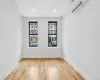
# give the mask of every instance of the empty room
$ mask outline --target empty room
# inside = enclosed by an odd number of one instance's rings
[[[100,80],[100,48],[100,0],[0,0],[0,80]]]

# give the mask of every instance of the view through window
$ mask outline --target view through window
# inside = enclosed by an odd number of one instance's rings
[[[36,22],[29,22],[29,47],[38,47],[38,29],[37,26],[38,28],[38,23]]]
[[[57,47],[57,21],[49,21],[48,24],[48,47]]]

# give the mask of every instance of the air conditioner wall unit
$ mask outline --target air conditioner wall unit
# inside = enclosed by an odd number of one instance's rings
[[[80,9],[87,1],[88,0],[75,0],[72,4],[72,13],[73,13]]]

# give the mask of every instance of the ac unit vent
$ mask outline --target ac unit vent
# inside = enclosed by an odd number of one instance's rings
[[[75,8],[72,10],[72,13],[80,7],[83,3],[84,2],[79,1]]]
[[[72,7],[72,13],[73,13],[79,9],[80,9],[80,7],[88,0],[77,0],[73,2]]]

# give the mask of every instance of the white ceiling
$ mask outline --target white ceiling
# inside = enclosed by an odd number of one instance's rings
[[[19,12],[21,16],[28,17],[60,17],[66,14],[68,10],[69,1],[71,0],[15,0],[16,4],[17,4],[18,12]]]

